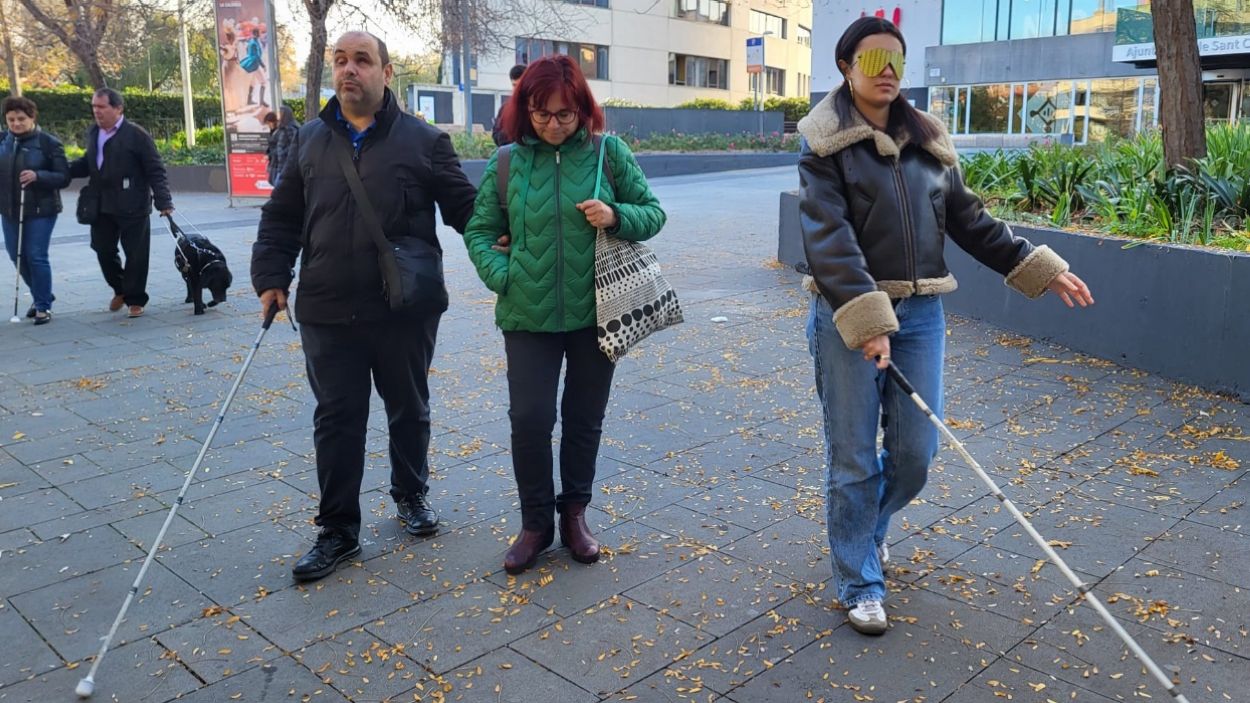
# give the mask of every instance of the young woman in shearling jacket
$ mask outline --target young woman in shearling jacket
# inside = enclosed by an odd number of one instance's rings
[[[920,493],[939,443],[936,429],[883,373],[891,358],[940,417],[942,409],[945,323],[940,294],[955,290],[956,282],[945,266],[942,249],[948,237],[980,262],[1005,276],[1007,285],[1033,299],[1050,289],[1070,307],[1094,303],[1088,288],[1050,248],[1033,246],[990,215],[963,183],[953,146],[940,119],[914,109],[898,92],[906,50],[901,32],[888,20],[868,16],[851,24],[836,46],[836,57],[846,82],[818,104],[798,126],[805,142],[800,161],[802,230],[813,295],[807,331],[825,428],[827,524],[837,595],[856,631],[881,635],[888,627],[882,604],[886,594],[882,564],[889,558],[885,541],[891,516]],[[888,416],[881,453],[876,442],[882,416]]]

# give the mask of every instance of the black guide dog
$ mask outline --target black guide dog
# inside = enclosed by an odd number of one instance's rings
[[[170,214],[166,218],[175,243],[174,263],[176,267],[186,282],[187,294],[186,303],[194,303],[194,315],[205,314],[206,305],[203,300],[203,290],[208,289],[213,297],[206,307],[212,307],[226,300],[227,291],[233,280],[223,253],[206,236],[198,232],[187,232],[177,225]]]

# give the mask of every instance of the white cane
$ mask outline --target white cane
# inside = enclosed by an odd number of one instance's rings
[[[18,229],[16,246],[13,315],[10,319],[10,323],[20,323],[21,319],[18,315],[20,293],[22,250],[24,223],[24,215],[25,189],[23,185],[20,189],[18,216]]]

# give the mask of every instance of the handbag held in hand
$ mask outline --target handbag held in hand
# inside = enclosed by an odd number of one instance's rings
[[[675,292],[663,275],[654,252],[643,244],[609,235],[601,229],[596,235],[595,256],[595,291],[598,344],[602,352],[614,363],[626,355],[636,344],[655,332],[682,322],[683,314]],[[606,140],[601,138],[599,145],[599,168],[596,177],[594,199],[599,198]]]

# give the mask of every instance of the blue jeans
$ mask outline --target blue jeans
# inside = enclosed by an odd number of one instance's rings
[[[39,311],[49,311],[55,298],[52,293],[52,275],[49,257],[50,240],[57,216],[49,216],[29,218],[22,229],[22,260],[20,268],[21,276],[31,290],[35,308]],[[0,215],[3,228],[5,244],[10,260],[16,264],[17,256],[18,220]]]
[[[849,608],[864,600],[884,600],[886,587],[876,547],[884,542],[891,517],[920,493],[938,446],[938,431],[906,395],[857,350],[848,350],[832,321],[833,311],[822,295],[813,294],[807,329],[810,353],[814,359],[816,387],[822,404],[826,466],[826,519],[837,596],[842,605]],[[938,416],[942,414],[942,374],[945,334],[944,312],[939,296],[917,296],[899,301],[895,308],[901,329],[890,338],[892,359]],[[884,447],[878,454],[877,439],[879,425],[884,427]]]

